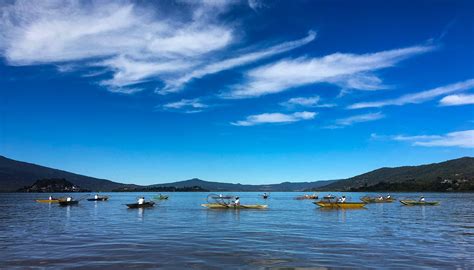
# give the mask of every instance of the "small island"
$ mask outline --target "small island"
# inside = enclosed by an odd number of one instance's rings
[[[18,192],[30,192],[45,193],[68,192],[89,192],[90,190],[83,189],[76,185],[70,182],[63,178],[52,178],[50,179],[42,179],[38,180],[30,186],[26,186],[22,188],[18,189]]]

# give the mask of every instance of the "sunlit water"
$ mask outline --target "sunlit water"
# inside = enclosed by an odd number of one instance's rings
[[[97,202],[81,201],[78,206],[61,207],[56,204],[41,204],[33,201],[38,198],[44,198],[49,194],[0,194],[0,268],[7,269],[44,268],[105,269],[121,269],[125,268],[148,269],[162,268],[173,269],[222,269],[228,267],[232,269],[327,268],[392,268],[428,269],[437,268],[460,269],[474,269],[474,194],[425,194],[428,200],[441,200],[440,206],[402,206],[399,202],[384,204],[372,204],[361,210],[322,210],[309,200],[299,201],[294,199],[299,193],[271,193],[269,200],[263,200],[258,193],[238,193],[243,204],[269,204],[268,210],[209,210],[200,206],[204,202],[208,193],[169,193],[170,198],[151,209],[139,209],[129,210],[124,204],[136,201],[137,193],[107,193],[112,196],[108,202]],[[416,196],[413,194],[392,194],[396,198]],[[354,200],[365,194],[347,193]],[[155,194],[143,194],[151,199]]]

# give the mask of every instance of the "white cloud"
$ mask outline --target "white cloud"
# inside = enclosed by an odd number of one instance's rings
[[[334,104],[320,104],[320,97],[318,96],[311,96],[309,97],[297,97],[291,98],[288,100],[284,102],[280,103],[280,105],[290,108],[299,107],[307,107],[328,108],[337,106]]]
[[[460,131],[448,133],[444,135],[428,135],[406,136],[402,135],[390,136],[391,140],[402,141],[408,141],[417,146],[434,147],[453,147],[470,148],[474,148],[474,130],[466,130],[464,131]]]
[[[200,99],[196,98],[197,99],[183,99],[179,101],[175,102],[168,103],[161,106],[162,108],[166,110],[170,110],[181,111],[187,113],[195,113],[200,112],[204,109],[209,107],[208,105],[203,103]]]
[[[78,0],[64,1],[49,0],[43,1],[25,1],[19,0],[0,6],[0,51],[10,65],[56,64],[62,66],[72,63],[88,67],[92,66],[104,68],[112,77],[99,82],[113,92],[131,93],[143,88],[137,85],[147,81],[157,81],[164,82],[165,87],[156,91],[162,93],[179,91],[188,81],[224,70],[251,63],[255,61],[294,49],[314,40],[316,34],[311,32],[303,39],[282,43],[266,49],[247,49],[240,56],[224,59],[224,49],[237,42],[235,23],[223,23],[218,17],[239,1],[178,1],[179,7],[172,12],[163,11],[161,6],[167,4],[160,2],[105,1],[82,1]],[[59,72],[69,72],[74,70],[59,68]],[[259,6],[258,2],[250,2],[253,8]]]
[[[341,128],[352,125],[358,123],[373,121],[385,118],[385,115],[380,112],[376,112],[378,113],[372,113],[357,115],[352,116],[345,118],[337,119],[333,125],[326,127],[327,128],[332,129]]]
[[[241,55],[216,62],[196,68],[192,71],[177,78],[173,78],[166,80],[166,86],[162,89],[158,89],[157,92],[163,94],[180,91],[182,89],[183,85],[194,79],[203,77],[207,75],[217,73],[221,71],[226,70],[251,63],[274,55],[289,51],[304,45],[312,41],[316,38],[316,32],[310,31],[306,37],[298,40],[285,42],[259,51],[246,53]]]
[[[256,97],[269,94],[281,92],[291,88],[311,84],[324,82],[356,88],[362,90],[374,90],[382,87],[380,81],[375,75],[371,73],[377,70],[390,67],[407,58],[433,50],[433,46],[416,46],[405,48],[360,55],[352,54],[337,53],[318,58],[312,58],[302,57],[294,59],[287,59],[253,69],[246,73],[246,80],[244,84],[235,86],[230,92],[222,96],[229,98],[245,98]]]
[[[256,11],[264,7],[265,6],[262,0],[248,0],[248,4],[251,9],[255,11]]]
[[[416,104],[424,102],[431,100],[436,97],[456,92],[468,90],[474,88],[474,79],[470,79],[465,81],[459,82],[452,84],[416,93],[404,95],[398,98],[379,101],[371,102],[366,102],[356,103],[348,107],[349,109],[372,108],[377,108],[391,105],[395,105],[399,106],[407,104]]]
[[[289,123],[296,122],[304,120],[309,120],[313,119],[318,114],[315,112],[302,111],[304,112],[296,112],[291,114],[275,113],[266,113],[255,115],[249,115],[246,119],[241,121],[233,122],[230,124],[237,126],[251,126],[263,124],[280,123]]]
[[[104,66],[113,72],[113,77],[101,83],[111,87],[113,91],[129,92],[125,86],[136,84],[146,79],[167,73],[185,72],[197,63],[202,62],[208,53],[221,50],[234,41],[233,28],[224,24],[215,22],[209,17],[218,15],[222,5],[211,5],[206,2],[184,5],[180,10],[181,14],[166,15],[157,7],[140,6],[127,1],[15,1],[0,7],[0,50],[10,65],[28,65],[73,62],[81,62],[87,65]],[[195,9],[190,15],[186,9]]]
[[[445,97],[440,100],[440,105],[443,106],[454,106],[463,105],[474,104],[474,95],[472,94],[460,94],[458,95],[450,95]]]

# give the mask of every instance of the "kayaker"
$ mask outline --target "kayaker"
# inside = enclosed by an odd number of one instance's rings
[[[49,199],[50,201],[54,199],[53,198],[50,194]]]
[[[342,196],[339,200],[340,203],[344,203],[346,201],[346,197],[344,196]]]
[[[391,198],[391,195],[389,193],[386,198],[389,199]]]
[[[377,199],[382,201],[383,199],[383,197],[381,196]]]
[[[421,196],[419,200],[421,202],[425,202],[425,200],[424,196]]]
[[[68,202],[72,201],[72,197],[68,196],[66,199],[67,203]]]
[[[94,199],[97,200],[99,198],[98,194],[95,194]]]
[[[234,205],[237,206],[241,205],[240,204],[240,198],[238,197],[236,197],[234,201]]]
[[[142,197],[138,199],[138,204],[140,205],[144,204],[145,200],[144,197]]]

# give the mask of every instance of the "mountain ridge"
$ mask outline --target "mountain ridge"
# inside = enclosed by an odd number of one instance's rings
[[[144,191],[148,189],[163,187],[172,187],[179,189],[197,187],[207,190],[219,192],[232,191],[260,191],[264,192],[324,190],[331,191],[374,191],[378,189],[383,189],[395,191],[401,189],[416,189],[440,191],[461,190],[474,190],[474,157],[463,157],[446,161],[415,166],[385,167],[373,170],[350,178],[337,180],[326,180],[307,182],[284,182],[277,184],[253,185],[249,184],[213,182],[194,178],[186,180],[145,186],[143,185],[127,184],[91,177],[21,161],[17,161],[0,155],[0,191],[4,192],[17,190],[30,185],[40,179],[63,178],[85,189],[96,191]]]

